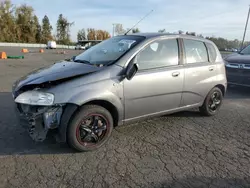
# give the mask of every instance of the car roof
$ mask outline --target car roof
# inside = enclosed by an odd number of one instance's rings
[[[178,36],[175,34],[162,33],[158,32],[160,33],[154,32],[150,33],[144,32],[146,33],[136,33],[126,34],[128,35],[132,35],[143,36],[147,38],[149,38],[161,36]]]
[[[181,34],[173,34],[165,33],[154,32],[150,33],[138,33],[126,34],[129,35],[138,36],[142,36],[148,39],[153,38],[155,38],[165,36],[177,37],[182,38],[188,39],[199,40],[205,42],[211,42],[211,41],[201,37],[189,35]]]

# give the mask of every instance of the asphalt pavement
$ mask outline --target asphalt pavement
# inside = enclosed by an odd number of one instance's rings
[[[92,152],[78,153],[71,149],[65,144],[57,144],[51,136],[43,143],[34,143],[29,137],[25,130],[18,125],[14,113],[13,100],[11,94],[11,87],[13,82],[28,72],[38,68],[72,56],[81,52],[67,49],[65,54],[58,54],[56,50],[46,50],[43,54],[34,52],[26,54],[24,59],[16,60],[0,60],[0,187],[21,187],[25,188],[34,187],[92,187],[96,188],[107,187],[121,188],[132,187],[169,187],[173,188],[186,187],[198,188],[203,187],[217,187],[233,188],[250,187],[250,89],[235,87],[229,88],[220,113],[213,117],[201,117],[196,109],[152,119],[135,124],[116,128],[107,144],[98,150]],[[19,48],[1,48],[0,51],[5,51],[10,55],[22,55]]]

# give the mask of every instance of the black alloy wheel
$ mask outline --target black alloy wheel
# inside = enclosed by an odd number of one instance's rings
[[[212,116],[217,114],[221,107],[223,102],[223,98],[224,98],[223,94],[220,88],[216,87],[209,92],[205,99],[203,104],[199,109],[201,113],[202,114],[206,116]]]
[[[71,121],[68,127],[67,136],[67,141],[70,146],[71,147],[79,151],[88,151],[95,150],[102,146],[109,138],[113,129],[113,120],[112,116],[108,110],[100,106],[94,105],[86,105],[81,108],[74,116]]]

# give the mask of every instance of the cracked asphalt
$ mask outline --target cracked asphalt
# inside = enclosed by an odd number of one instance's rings
[[[29,137],[25,130],[18,125],[14,113],[13,102],[10,91],[12,83],[24,74],[36,68],[52,63],[57,60],[72,56],[81,51],[68,51],[69,54],[58,54],[54,51],[46,50],[44,54],[32,53],[25,55],[25,59],[19,60],[0,60],[0,187],[21,187],[25,188],[34,187],[61,187],[92,187],[96,188],[107,187],[121,188],[132,187],[170,187],[177,188],[181,187],[200,188],[210,187],[237,188],[250,187],[250,88],[229,87],[222,109],[216,117],[201,117],[196,109],[152,119],[135,124],[116,128],[107,144],[98,150],[93,152],[77,153],[63,144],[57,144],[51,135],[44,143],[34,143]],[[16,55],[20,53],[18,48],[0,48],[0,52],[4,50],[10,55]]]

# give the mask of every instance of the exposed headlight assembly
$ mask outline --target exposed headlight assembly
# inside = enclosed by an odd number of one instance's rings
[[[16,103],[27,104],[31,105],[35,105],[48,106],[53,104],[54,100],[54,95],[50,93],[48,93],[37,91],[28,91],[19,95],[15,100]]]

